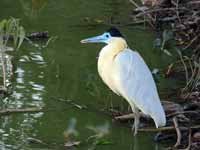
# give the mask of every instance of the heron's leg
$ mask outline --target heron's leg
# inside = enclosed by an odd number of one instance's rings
[[[134,137],[137,133],[137,132],[139,124],[140,114],[138,109],[134,106],[134,108],[132,108],[134,112],[134,123],[132,127],[132,130],[134,130]]]

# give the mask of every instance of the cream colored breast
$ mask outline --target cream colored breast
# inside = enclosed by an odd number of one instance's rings
[[[121,38],[112,38],[108,45],[105,46],[100,52],[98,62],[98,71],[100,76],[104,82],[112,91],[119,95],[121,95],[120,94],[116,88],[114,78],[114,64],[114,60],[118,53],[124,50],[127,46],[126,41]]]

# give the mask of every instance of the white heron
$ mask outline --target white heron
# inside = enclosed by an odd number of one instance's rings
[[[99,36],[94,37],[81,40],[81,43],[106,43],[107,45],[101,49],[98,59],[98,72],[100,76],[104,82],[113,92],[122,97],[126,99],[130,105],[132,110],[134,114],[134,123],[133,127],[134,131],[134,135],[136,135],[139,124],[139,117],[140,119],[139,110],[140,110],[145,114],[151,117],[154,121],[157,128],[161,127],[166,125],[166,118],[165,113],[161,104],[160,100],[154,80],[150,71],[143,59],[138,52],[133,50],[129,49],[126,41],[118,29],[113,27],[106,32]]]

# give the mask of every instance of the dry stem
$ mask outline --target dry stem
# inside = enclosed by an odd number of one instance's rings
[[[0,115],[6,115],[14,113],[35,113],[45,111],[41,108],[26,108],[24,109],[8,109],[0,110]]]

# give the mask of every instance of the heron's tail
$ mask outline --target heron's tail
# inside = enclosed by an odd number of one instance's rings
[[[163,108],[161,104],[160,105],[160,106],[155,109],[157,110],[153,113],[152,117],[154,121],[157,128],[161,127],[166,125],[166,116]]]

